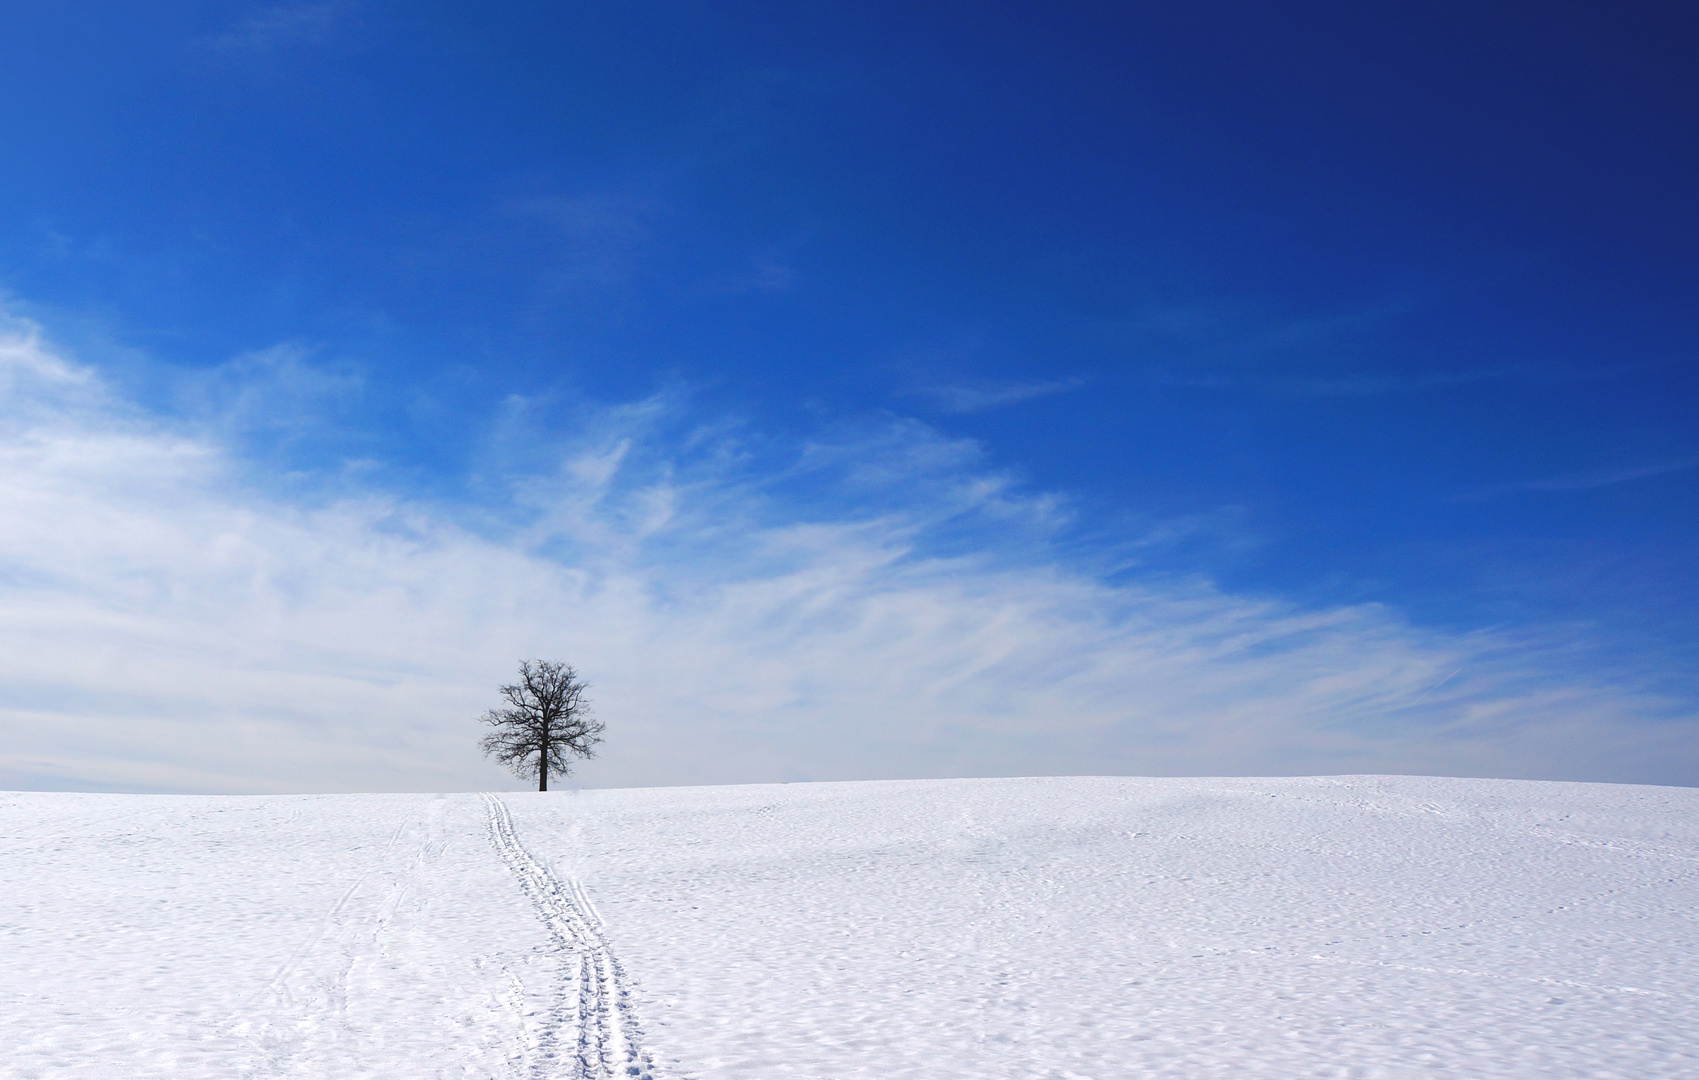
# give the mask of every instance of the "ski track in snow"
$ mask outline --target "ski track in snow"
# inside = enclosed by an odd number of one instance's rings
[[[484,792],[488,832],[495,849],[533,905],[560,954],[562,974],[561,990],[535,1037],[531,1075],[541,1080],[567,1075],[577,1080],[604,1080],[610,1078],[653,1080],[653,1063],[640,1047],[639,1030],[633,1018],[624,974],[601,931],[601,919],[577,880],[569,879],[564,885],[519,842],[510,812],[499,796]],[[575,1031],[575,1044],[563,1054],[563,1046]],[[562,1070],[562,1056],[568,1056],[567,1071]]]
[[[1169,1080],[1532,1080],[1690,1080],[1699,1064],[1699,789],[1404,777],[1149,779],[1105,777],[778,785],[503,794],[184,797],[0,792],[0,1080],[393,1080],[656,1080],[657,1066],[669,1080]]]
[[[349,902],[378,868],[384,858],[389,855],[414,815],[410,814],[398,824],[374,862],[346,890],[320,921],[313,933],[281,964],[263,991],[275,995],[286,1002],[293,1003],[293,996],[288,987],[288,979],[303,959],[338,923],[339,919]],[[405,891],[404,885],[386,906],[391,914]],[[381,922],[388,922],[387,916]]]

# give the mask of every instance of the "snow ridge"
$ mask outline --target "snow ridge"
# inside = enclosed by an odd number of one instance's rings
[[[601,919],[576,879],[563,884],[519,842],[509,809],[498,796],[484,792],[488,832],[497,853],[513,873],[553,939],[561,956],[562,979],[560,991],[535,1041],[536,1049],[531,1074],[539,1080],[566,1075],[576,1080],[655,1080],[652,1058],[640,1045],[641,1034],[632,1010],[625,975],[601,931]],[[563,1036],[576,1027],[577,1038],[569,1072],[560,1072]]]

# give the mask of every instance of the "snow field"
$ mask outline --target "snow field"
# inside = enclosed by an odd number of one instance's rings
[[[1699,790],[1401,777],[1292,779],[1080,778],[895,782],[437,796],[175,797],[0,793],[0,1077],[650,1077],[654,1080],[953,1077],[1685,1077],[1699,1075]]]

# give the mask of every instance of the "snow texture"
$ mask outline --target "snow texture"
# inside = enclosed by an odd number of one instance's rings
[[[0,794],[0,1078],[410,1077],[762,1080],[766,1078],[1131,1077],[1688,1077],[1699,1075],[1699,789],[1396,777],[1288,779],[1052,779],[917,781],[475,795],[240,797]]]

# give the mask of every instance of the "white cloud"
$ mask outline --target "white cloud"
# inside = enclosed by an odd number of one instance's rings
[[[550,292],[604,291],[626,285],[642,266],[653,237],[655,223],[667,209],[661,200],[632,191],[608,191],[582,195],[561,195],[512,201],[501,207],[505,214],[522,222],[544,226],[535,239],[553,251],[549,286]]]
[[[1465,493],[1460,497],[1466,500],[1479,499],[1515,492],[1558,492],[1584,490],[1618,485],[1647,478],[1691,471],[1699,468],[1699,454],[1680,457],[1626,468],[1585,470],[1560,474],[1536,480],[1477,488]]]
[[[518,398],[493,440],[486,485],[502,494],[477,508],[417,504],[379,493],[305,504],[267,492],[204,424],[191,432],[117,398],[93,372],[56,355],[25,327],[0,347],[0,785],[250,791],[468,788],[512,783],[475,752],[476,718],[520,656],[565,656],[587,673],[609,731],[603,759],[583,768],[584,783],[628,784],[986,774],[1409,771],[1684,782],[1696,779],[1692,716],[1670,718],[1671,704],[1556,669],[1531,640],[1425,631],[1374,605],[1308,610],[1273,599],[1232,596],[1199,579],[1111,586],[1044,555],[1061,517],[1055,500],[1026,495],[982,467],[975,448],[908,420],[824,437],[781,462],[734,426],[693,427],[678,397],[583,412],[572,442],[547,442]]]
[[[908,395],[931,400],[939,410],[947,413],[964,414],[1005,407],[1040,398],[1071,392],[1084,386],[1087,380],[1077,377],[1061,380],[1007,381],[983,380],[960,380],[915,388],[907,391]]]
[[[350,12],[352,5],[339,2],[320,2],[270,6],[255,11],[228,29],[207,39],[202,43],[209,49],[221,52],[268,52],[278,48],[300,44],[320,44],[333,35]]]
[[[777,255],[767,254],[753,258],[745,265],[733,271],[713,275],[700,286],[698,291],[704,295],[725,296],[744,294],[778,293],[790,290],[795,283],[797,275],[792,267]]]

